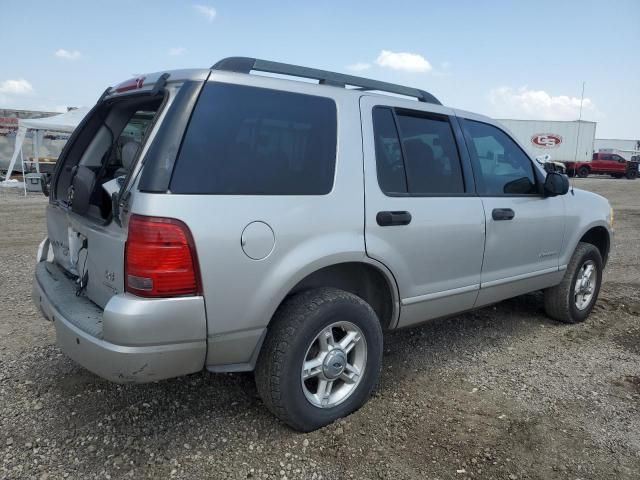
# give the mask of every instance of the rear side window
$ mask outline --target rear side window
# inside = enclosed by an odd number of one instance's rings
[[[390,194],[403,193],[417,196],[426,195],[452,195],[465,193],[460,160],[453,132],[447,116],[427,115],[420,112],[397,111],[395,115],[391,108],[377,106],[373,111],[373,119],[377,169],[379,185],[383,192]]]
[[[293,195],[320,195],[329,193],[333,186],[336,155],[337,131],[337,115],[335,103],[329,98],[259,88],[211,82],[205,86],[196,106],[182,144],[170,185],[172,193],[197,194]]]

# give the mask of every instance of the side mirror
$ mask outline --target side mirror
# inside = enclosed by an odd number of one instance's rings
[[[569,181],[567,176],[559,173],[551,172],[547,174],[544,184],[544,194],[548,197],[566,194],[569,190]]]

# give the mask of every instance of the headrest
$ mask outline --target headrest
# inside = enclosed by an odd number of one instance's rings
[[[136,141],[127,141],[122,148],[121,155],[122,165],[125,169],[130,170],[132,166],[135,157],[140,147],[140,143]]]

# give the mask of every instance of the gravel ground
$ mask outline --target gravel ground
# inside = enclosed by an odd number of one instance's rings
[[[41,319],[29,300],[36,244],[45,236],[44,197],[32,194],[27,198],[0,188],[0,303],[0,478],[300,478],[311,479],[358,478],[623,479],[640,477],[640,181],[591,178],[575,180],[576,185],[608,197],[616,210],[615,251],[608,266],[600,299],[588,322],[574,326],[561,325],[544,317],[541,294],[526,295],[471,313],[386,335],[384,369],[379,389],[366,406],[348,418],[310,434],[297,434],[278,422],[262,407],[250,374],[225,375],[204,373],[152,384],[119,386],[102,380],[68,360],[55,345],[53,326]]]

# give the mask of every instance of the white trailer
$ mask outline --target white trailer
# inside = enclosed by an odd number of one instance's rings
[[[500,121],[526,149],[530,156],[535,157],[546,155],[550,155],[552,161],[564,162],[569,161],[591,161],[594,150],[596,123],[589,121],[558,121],[502,119]]]
[[[620,154],[619,155],[630,161],[632,157],[640,155],[640,140],[622,139],[595,139],[594,147],[597,152]]]

